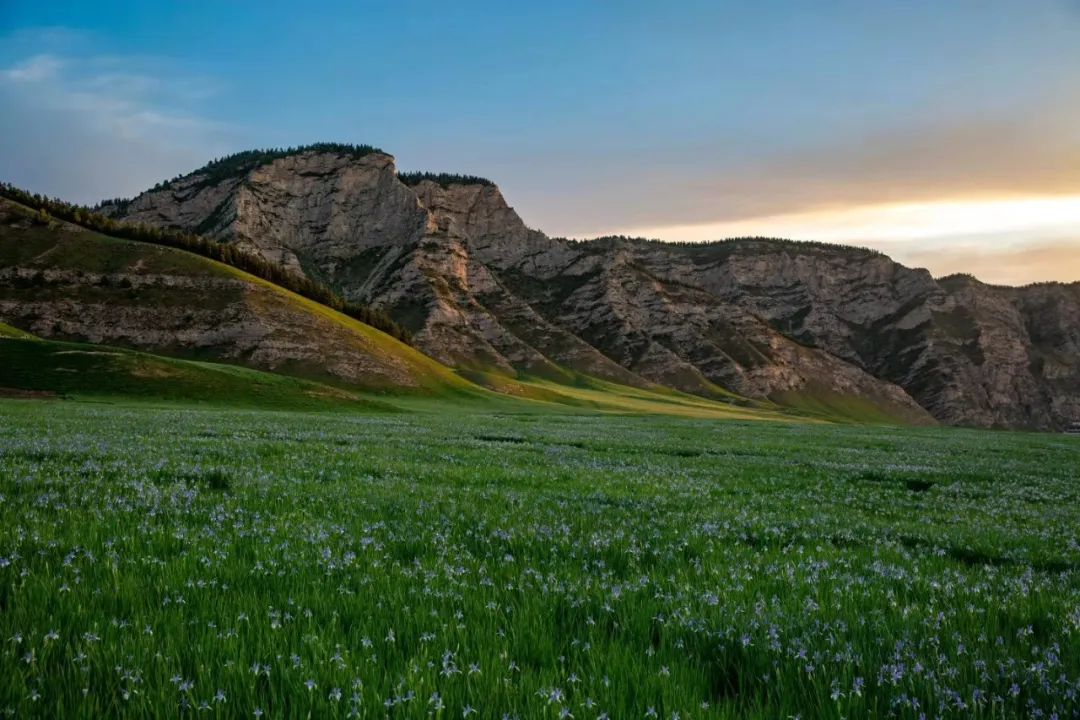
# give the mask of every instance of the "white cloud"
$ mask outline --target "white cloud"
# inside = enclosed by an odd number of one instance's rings
[[[216,84],[183,77],[157,69],[146,71],[146,59],[84,56],[68,57],[52,54],[37,54],[0,71],[0,178],[31,190],[81,203],[93,203],[104,198],[133,195],[160,181],[191,170],[235,147],[235,129],[206,117],[199,104],[216,90]]]
[[[16,82],[39,82],[55,76],[63,68],[63,61],[51,55],[41,54],[30,58],[12,68],[2,71],[1,76],[6,79]]]

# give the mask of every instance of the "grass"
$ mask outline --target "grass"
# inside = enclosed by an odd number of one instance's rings
[[[0,339],[35,339],[35,337],[31,334],[0,322]]]
[[[1080,487],[1075,479],[1078,438],[934,428],[889,428],[630,415],[471,413],[450,402],[422,413],[366,415],[136,408],[0,401],[0,712],[19,717],[263,717],[620,718],[767,718],[1070,717],[1080,709]]]
[[[893,425],[900,423],[923,424],[934,424],[932,418],[915,408],[900,406],[880,397],[876,401],[868,397],[836,392],[813,381],[800,390],[776,393],[770,398],[789,412],[800,413],[809,418],[816,418],[833,422]]]
[[[391,406],[335,387],[241,367],[168,358],[118,348],[8,337],[0,340],[0,393],[84,400],[104,400],[123,403],[140,402],[261,408],[265,409],[323,411],[360,411],[393,410]]]
[[[228,278],[241,271],[193,254],[171,248],[115,238],[57,223],[53,226],[28,225],[16,226],[0,223],[0,267],[18,267],[77,271],[84,273],[110,273],[134,272],[142,274],[196,276]]]
[[[683,393],[659,386],[649,389],[636,388],[578,375],[575,383],[562,383],[540,378],[508,378],[499,374],[474,371],[462,371],[462,375],[478,385],[505,394],[526,399],[559,404],[570,407],[617,413],[643,413],[705,418],[776,420],[805,419],[764,404],[750,404],[743,399],[732,396],[732,402],[721,402]],[[747,404],[735,404],[736,399]]]
[[[444,393],[370,393],[234,365],[159,356],[117,347],[4,336],[7,326],[0,325],[0,393],[79,401],[106,401],[111,403],[235,407],[305,411],[347,411],[384,410],[446,413],[450,402],[464,413],[491,412],[542,414],[648,413],[705,418],[796,420],[777,411],[737,407],[663,389],[653,392],[582,377],[576,387],[543,380],[513,380],[497,375],[465,373],[476,386],[462,378],[457,388],[444,382]]]

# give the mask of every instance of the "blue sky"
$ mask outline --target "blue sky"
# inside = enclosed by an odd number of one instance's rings
[[[910,0],[894,3],[841,0],[549,2],[275,2],[4,0],[0,10],[0,179],[83,202],[136,192],[230,151],[328,140],[374,144],[397,156],[398,167],[485,175],[494,179],[529,224],[557,235],[590,236],[613,231],[705,240],[735,230],[756,229],[876,245],[914,264],[970,263],[991,269],[1031,247],[1055,261],[1024,270],[1026,274],[1064,273],[1059,257],[1076,258],[1074,222],[1080,222],[1080,8],[1078,0]],[[910,239],[896,233],[897,205],[921,214]],[[1046,206],[1019,203],[1046,197],[1077,198],[1075,207],[1055,205],[1052,228],[1045,222]],[[1014,202],[1012,209],[986,213],[984,204]],[[968,208],[969,224],[955,222],[956,208]],[[1007,230],[984,221],[1003,213]]]

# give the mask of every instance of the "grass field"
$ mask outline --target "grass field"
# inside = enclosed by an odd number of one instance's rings
[[[800,415],[774,407],[748,407],[713,401],[665,389],[643,390],[587,378],[578,387],[537,380],[511,380],[503,377],[498,392],[471,383],[476,373],[460,378],[441,365],[440,374],[450,377],[426,389],[389,389],[374,393],[234,365],[178,359],[109,346],[41,340],[0,323],[0,397],[25,394],[94,403],[243,407],[251,409],[306,411],[420,410],[498,411],[534,414],[575,412],[590,413],[652,413],[705,418],[791,420],[812,418],[847,420],[842,416]]]
[[[112,347],[27,339],[13,334],[0,339],[0,396],[13,391],[93,402],[183,404],[187,405],[246,407],[265,409],[318,411],[339,410],[351,411],[396,410],[385,403],[340,388],[238,366],[180,360]]]
[[[660,718],[1076,717],[1080,672],[1080,441],[1065,436],[628,416],[443,412],[435,404],[418,413],[357,415],[123,408],[12,400],[0,402],[0,716],[61,718],[141,717]]]

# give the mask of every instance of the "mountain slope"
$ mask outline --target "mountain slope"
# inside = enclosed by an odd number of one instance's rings
[[[553,239],[526,227],[493,184],[477,179],[441,181],[420,176],[397,177],[391,156],[372,151],[361,157],[318,150],[305,150],[246,166],[237,175],[222,177],[211,168],[198,171],[128,202],[101,208],[121,219],[207,232],[293,266],[351,298],[385,311],[414,333],[414,344],[435,359],[462,369],[565,380],[574,372],[640,388],[667,386],[709,397],[792,397],[818,394],[864,398],[887,414],[909,421],[929,421],[929,416],[902,389],[824,351],[799,344],[737,306],[675,282],[665,282],[621,252],[595,253],[591,248]]]
[[[57,221],[42,222],[36,215],[13,203],[0,200],[0,321],[44,337],[124,346],[192,358],[218,360],[334,382],[359,389],[435,393],[476,389],[446,368],[383,333],[332,310],[228,266],[178,250],[106,237]]]
[[[62,397],[124,401],[143,401],[309,411],[344,410],[352,412],[397,410],[391,406],[365,398],[337,387],[235,366],[167,358],[125,349],[73,343],[0,337],[0,397]]]
[[[9,339],[37,339],[31,334],[0,322],[0,338]]]

